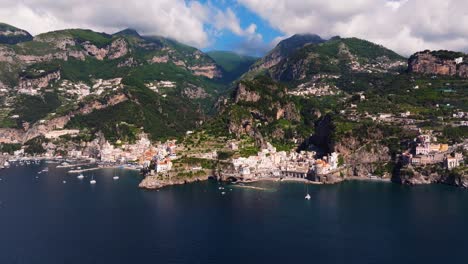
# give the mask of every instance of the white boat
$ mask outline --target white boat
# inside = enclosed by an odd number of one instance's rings
[[[221,192],[222,195],[225,195],[225,192]]]
[[[96,184],[96,180],[95,180],[93,175],[91,181],[90,179],[90,184]]]
[[[8,168],[10,165],[11,164],[7,161],[5,161],[3,165],[3,167]]]
[[[115,170],[114,168],[114,173],[113,180],[118,180],[119,178],[120,177],[115,174]]]
[[[64,179],[63,184],[66,184],[66,181]]]
[[[85,177],[83,176],[85,175],[81,174],[77,176],[78,179],[82,179]]]
[[[306,200],[310,200],[311,198],[310,194],[308,192],[308,185],[306,185],[307,191],[306,190],[307,193],[305,197]]]

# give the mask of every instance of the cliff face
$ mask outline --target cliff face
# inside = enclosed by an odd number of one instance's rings
[[[118,38],[120,39],[115,40],[109,45],[105,47],[101,48],[98,47],[88,42],[84,43],[83,46],[88,54],[95,57],[96,59],[100,60],[104,60],[106,57],[111,60],[119,58],[125,56],[128,52],[128,47],[127,43],[124,39]]]
[[[235,97],[235,102],[237,103],[242,101],[247,102],[256,102],[260,100],[261,98],[259,93],[255,91],[249,91],[245,85],[246,84],[240,83],[237,88],[236,90]]]
[[[216,64],[210,64],[206,65],[196,65],[188,68],[193,72],[194,75],[198,76],[202,76],[206,77],[210,79],[216,78],[220,78],[222,75],[221,71],[219,69]]]
[[[258,146],[265,146],[266,141],[282,141],[286,142],[296,136],[288,126],[298,126],[302,119],[299,109],[294,102],[289,100],[289,96],[286,91],[286,87],[279,84],[266,77],[258,77],[250,81],[243,81],[239,83],[233,96],[233,102],[224,109],[222,114],[228,122],[227,126],[230,132],[239,137],[244,133],[256,140]]]
[[[54,118],[42,123],[41,122],[37,123],[30,127],[24,130],[20,129],[4,128],[0,128],[0,143],[23,143],[54,130],[63,129],[74,115],[86,115],[92,113],[93,111],[102,109],[119,104],[129,99],[123,94],[117,94],[107,99],[106,103],[98,100],[92,101],[87,104],[76,110],[71,112],[67,115]]]
[[[300,148],[305,149],[311,148],[312,145],[319,148],[323,154],[327,154],[333,152],[335,148],[335,143],[333,139],[333,136],[335,128],[331,115],[326,115],[315,122],[314,134],[309,138],[304,141]]]
[[[452,76],[456,76],[464,78],[468,78],[468,58],[465,54],[453,52],[445,51],[439,51],[435,52],[427,51],[422,51],[424,52],[419,52],[410,57],[408,64],[408,68],[409,72],[424,74],[441,75]]]
[[[461,172],[447,171],[442,169],[435,166],[420,167],[416,168],[411,166],[407,166],[409,167],[402,168],[398,176],[397,174],[394,180],[402,184],[411,185],[428,184],[435,183],[439,183],[451,185],[459,187],[468,188],[468,176],[465,172]]]
[[[343,156],[345,163],[350,165],[351,169],[348,176],[363,177],[370,175],[375,175],[377,170],[383,165],[392,161],[391,157],[389,154],[389,148],[378,141],[371,142],[364,144],[361,141],[354,137],[346,137],[335,144],[335,150]],[[390,178],[390,173],[386,172],[383,176]]]
[[[60,71],[52,71],[54,72],[47,73],[40,76],[34,78],[22,77],[20,78],[18,86],[19,89],[39,88],[44,88],[48,86],[51,81],[55,80],[60,79],[61,76]]]

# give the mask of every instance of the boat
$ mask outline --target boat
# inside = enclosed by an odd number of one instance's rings
[[[96,184],[96,179],[95,181],[94,176],[93,174],[91,181],[90,179],[90,184]]]
[[[222,195],[225,195],[225,192],[221,192]]]
[[[307,193],[305,197],[306,200],[310,200],[311,198],[310,194],[308,192],[308,185],[306,185],[307,189],[306,193]]]
[[[85,177],[83,176],[85,175],[81,174],[77,176],[78,179],[82,179]]]
[[[119,176],[115,175],[115,169],[114,172],[113,180],[118,180],[119,178]]]
[[[4,168],[6,168],[10,167],[10,163],[7,161],[5,161],[3,165]]]
[[[66,184],[66,181],[64,179],[63,184]]]

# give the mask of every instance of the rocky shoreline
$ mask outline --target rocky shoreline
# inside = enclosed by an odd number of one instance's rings
[[[304,179],[293,179],[285,178],[281,179],[277,178],[262,178],[253,180],[245,181],[238,181],[237,183],[249,184],[259,182],[265,181],[282,182],[297,182],[306,184],[321,185],[325,185],[338,184],[345,181],[353,181],[376,182],[392,183],[397,184],[411,186],[434,184],[443,184],[452,186],[460,188],[468,188],[468,184],[466,182],[462,182],[462,184],[457,184],[451,183],[447,181],[439,181],[424,179],[415,179],[403,181],[395,181],[394,179],[386,178],[376,178],[360,177],[355,176],[351,177],[347,177],[341,181],[327,183],[325,182],[316,182]],[[188,184],[191,183],[205,181],[213,177],[208,176],[198,177],[183,179],[162,179],[156,176],[147,176],[139,183],[139,188],[150,190],[157,190],[169,186]]]
[[[139,188],[150,190],[156,190],[164,187],[176,185],[181,185],[196,182],[205,181],[209,179],[209,176],[197,177],[182,179],[170,179],[166,180],[161,178],[157,176],[147,176],[141,182],[140,181]]]

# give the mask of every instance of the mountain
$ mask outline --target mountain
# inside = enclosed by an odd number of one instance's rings
[[[280,54],[279,46],[257,62],[237,85],[231,97],[219,106],[219,115],[203,127],[218,137],[229,135],[239,141],[241,146],[255,142],[257,147],[265,147],[269,141],[279,150],[289,150],[295,148],[302,150],[310,149],[317,151],[319,156],[335,151],[339,152],[343,162],[352,166],[346,175],[391,175],[397,163],[396,157],[407,149],[407,142],[412,142],[419,128],[433,130],[441,142],[458,142],[467,136],[465,127],[459,127],[459,121],[453,121],[453,116],[468,110],[468,79],[459,78],[465,63],[460,60],[463,54],[447,52],[425,52],[417,54],[408,60],[393,51],[382,46],[362,39],[334,37],[328,40],[297,46],[272,61],[272,53]],[[254,67],[267,61],[273,62],[259,71]],[[423,59],[426,53],[438,58],[434,61]],[[290,41],[286,39],[281,46]],[[447,72],[438,71],[447,68]]]
[[[319,36],[314,34],[296,34],[292,36],[279,42],[269,53],[259,60],[251,67],[250,72],[247,76],[252,76],[256,74],[272,67],[279,63],[279,62],[293,53],[298,49],[303,47],[309,44],[318,44],[326,41]]]
[[[167,38],[156,36],[143,36],[131,28],[110,34],[81,29],[68,29],[40,34],[32,40],[15,44],[0,44],[0,143],[24,143],[62,129],[79,130],[77,135],[60,138],[60,144],[86,144],[102,134],[113,143],[135,141],[140,132],[147,132],[152,140],[180,137],[192,130],[201,131],[205,138],[224,145],[226,139],[239,140],[240,152],[248,156],[270,142],[280,150],[317,148],[323,154],[338,150],[343,153],[344,163],[361,164],[354,169],[365,175],[390,168],[386,167],[401,149],[398,139],[409,139],[408,124],[388,124],[380,119],[381,114],[396,116],[411,114],[415,124],[435,129],[441,140],[452,141],[461,134],[456,125],[447,128],[446,122],[455,113],[468,111],[468,79],[464,79],[459,73],[465,64],[458,59],[466,55],[444,51],[417,53],[408,60],[387,48],[362,39],[336,37],[326,40],[314,35],[296,35],[282,41],[264,57],[258,60],[227,52],[211,52],[206,54],[197,49]],[[449,66],[448,73],[437,70]],[[189,136],[187,141],[197,145],[194,141]],[[444,130],[452,131],[446,137]]]
[[[150,134],[153,139],[182,135],[188,130],[193,129],[201,123],[212,110],[212,106],[226,87],[219,82],[222,77],[222,70],[213,59],[199,50],[170,39],[157,36],[142,36],[133,30],[127,29],[112,35],[81,29],[70,29],[50,32],[38,35],[32,40],[10,45],[0,44],[0,126],[16,133],[12,138],[21,142],[51,130],[56,127],[78,128],[88,136],[101,130],[110,140],[132,139],[141,130]]]
[[[4,23],[0,23],[0,44],[16,44],[18,43],[32,40],[33,37],[26,31],[12,26]]]
[[[382,72],[393,71],[406,64],[406,59],[392,51],[381,46],[367,41],[355,38],[344,38],[336,37],[318,44],[311,44],[297,50],[286,59],[282,60],[270,69],[269,73],[275,79],[281,81],[305,81],[316,74],[325,74],[340,75],[345,74]]]
[[[227,82],[231,82],[237,79],[249,70],[250,66],[256,62],[258,58],[250,56],[242,55],[229,51],[210,51],[205,53],[212,58],[223,70],[223,79]]]

